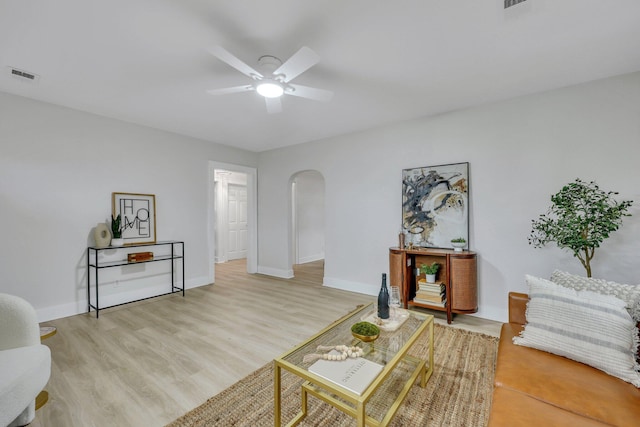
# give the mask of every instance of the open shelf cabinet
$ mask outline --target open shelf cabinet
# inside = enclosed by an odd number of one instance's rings
[[[447,249],[417,248],[413,249],[390,248],[389,256],[390,270],[390,284],[401,288],[405,308],[416,306],[446,312],[448,324],[452,322],[453,314],[465,314],[474,313],[478,311],[477,294],[477,257],[475,252],[466,251],[458,252]],[[445,288],[445,306],[414,301],[415,296],[418,289],[418,280],[425,277],[419,271],[421,264],[431,264],[435,262],[441,264],[435,280],[442,283]]]

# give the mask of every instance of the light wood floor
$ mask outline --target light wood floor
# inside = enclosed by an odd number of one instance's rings
[[[296,266],[294,279],[287,280],[247,274],[244,260],[216,265],[216,284],[188,290],[184,298],[178,294],[156,298],[101,311],[100,319],[96,319],[94,312],[46,322],[58,328],[57,334],[43,342],[50,347],[52,355],[51,378],[46,388],[50,396],[49,402],[37,412],[32,427],[162,426],[200,404],[348,312],[360,304],[372,302],[374,297],[322,287],[323,261]],[[453,326],[466,328],[497,336],[501,327],[498,323],[469,316],[456,316]],[[440,314],[436,322],[447,323]]]

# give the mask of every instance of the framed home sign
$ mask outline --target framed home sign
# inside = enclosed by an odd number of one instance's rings
[[[469,241],[469,163],[457,163],[453,164],[421,167],[403,170],[402,183],[402,227],[407,239],[407,243],[418,246],[438,248],[452,248],[454,239],[460,241],[464,239],[467,248]]]
[[[156,226],[155,203],[155,195],[149,194],[125,193],[118,193],[114,192],[112,195],[112,215],[116,217],[121,214],[122,236],[125,245],[129,244],[156,243]]]

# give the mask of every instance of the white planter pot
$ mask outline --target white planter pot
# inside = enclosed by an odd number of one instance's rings
[[[122,238],[112,238],[111,242],[111,246],[118,247],[120,247],[124,245],[124,239]]]
[[[426,281],[429,283],[435,283],[436,279],[436,274],[426,274]]]
[[[452,246],[454,247],[454,251],[459,252],[463,251],[463,249],[466,245],[466,242],[451,242]]]

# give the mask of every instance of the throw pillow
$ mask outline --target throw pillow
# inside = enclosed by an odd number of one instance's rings
[[[529,286],[529,300],[526,312],[527,323],[519,336],[512,338],[515,344],[534,348],[562,356],[587,364],[632,384],[640,389],[640,367],[634,358],[638,345],[638,335],[635,323],[625,308],[625,302],[613,296],[603,295],[588,291],[577,291],[560,286],[550,281],[527,275],[526,280]]]
[[[587,290],[606,295],[613,295],[627,303],[627,310],[632,317],[636,322],[640,322],[640,285],[634,285],[622,284],[601,279],[589,278],[580,276],[557,270],[552,273],[551,281],[564,287],[579,290]]]

